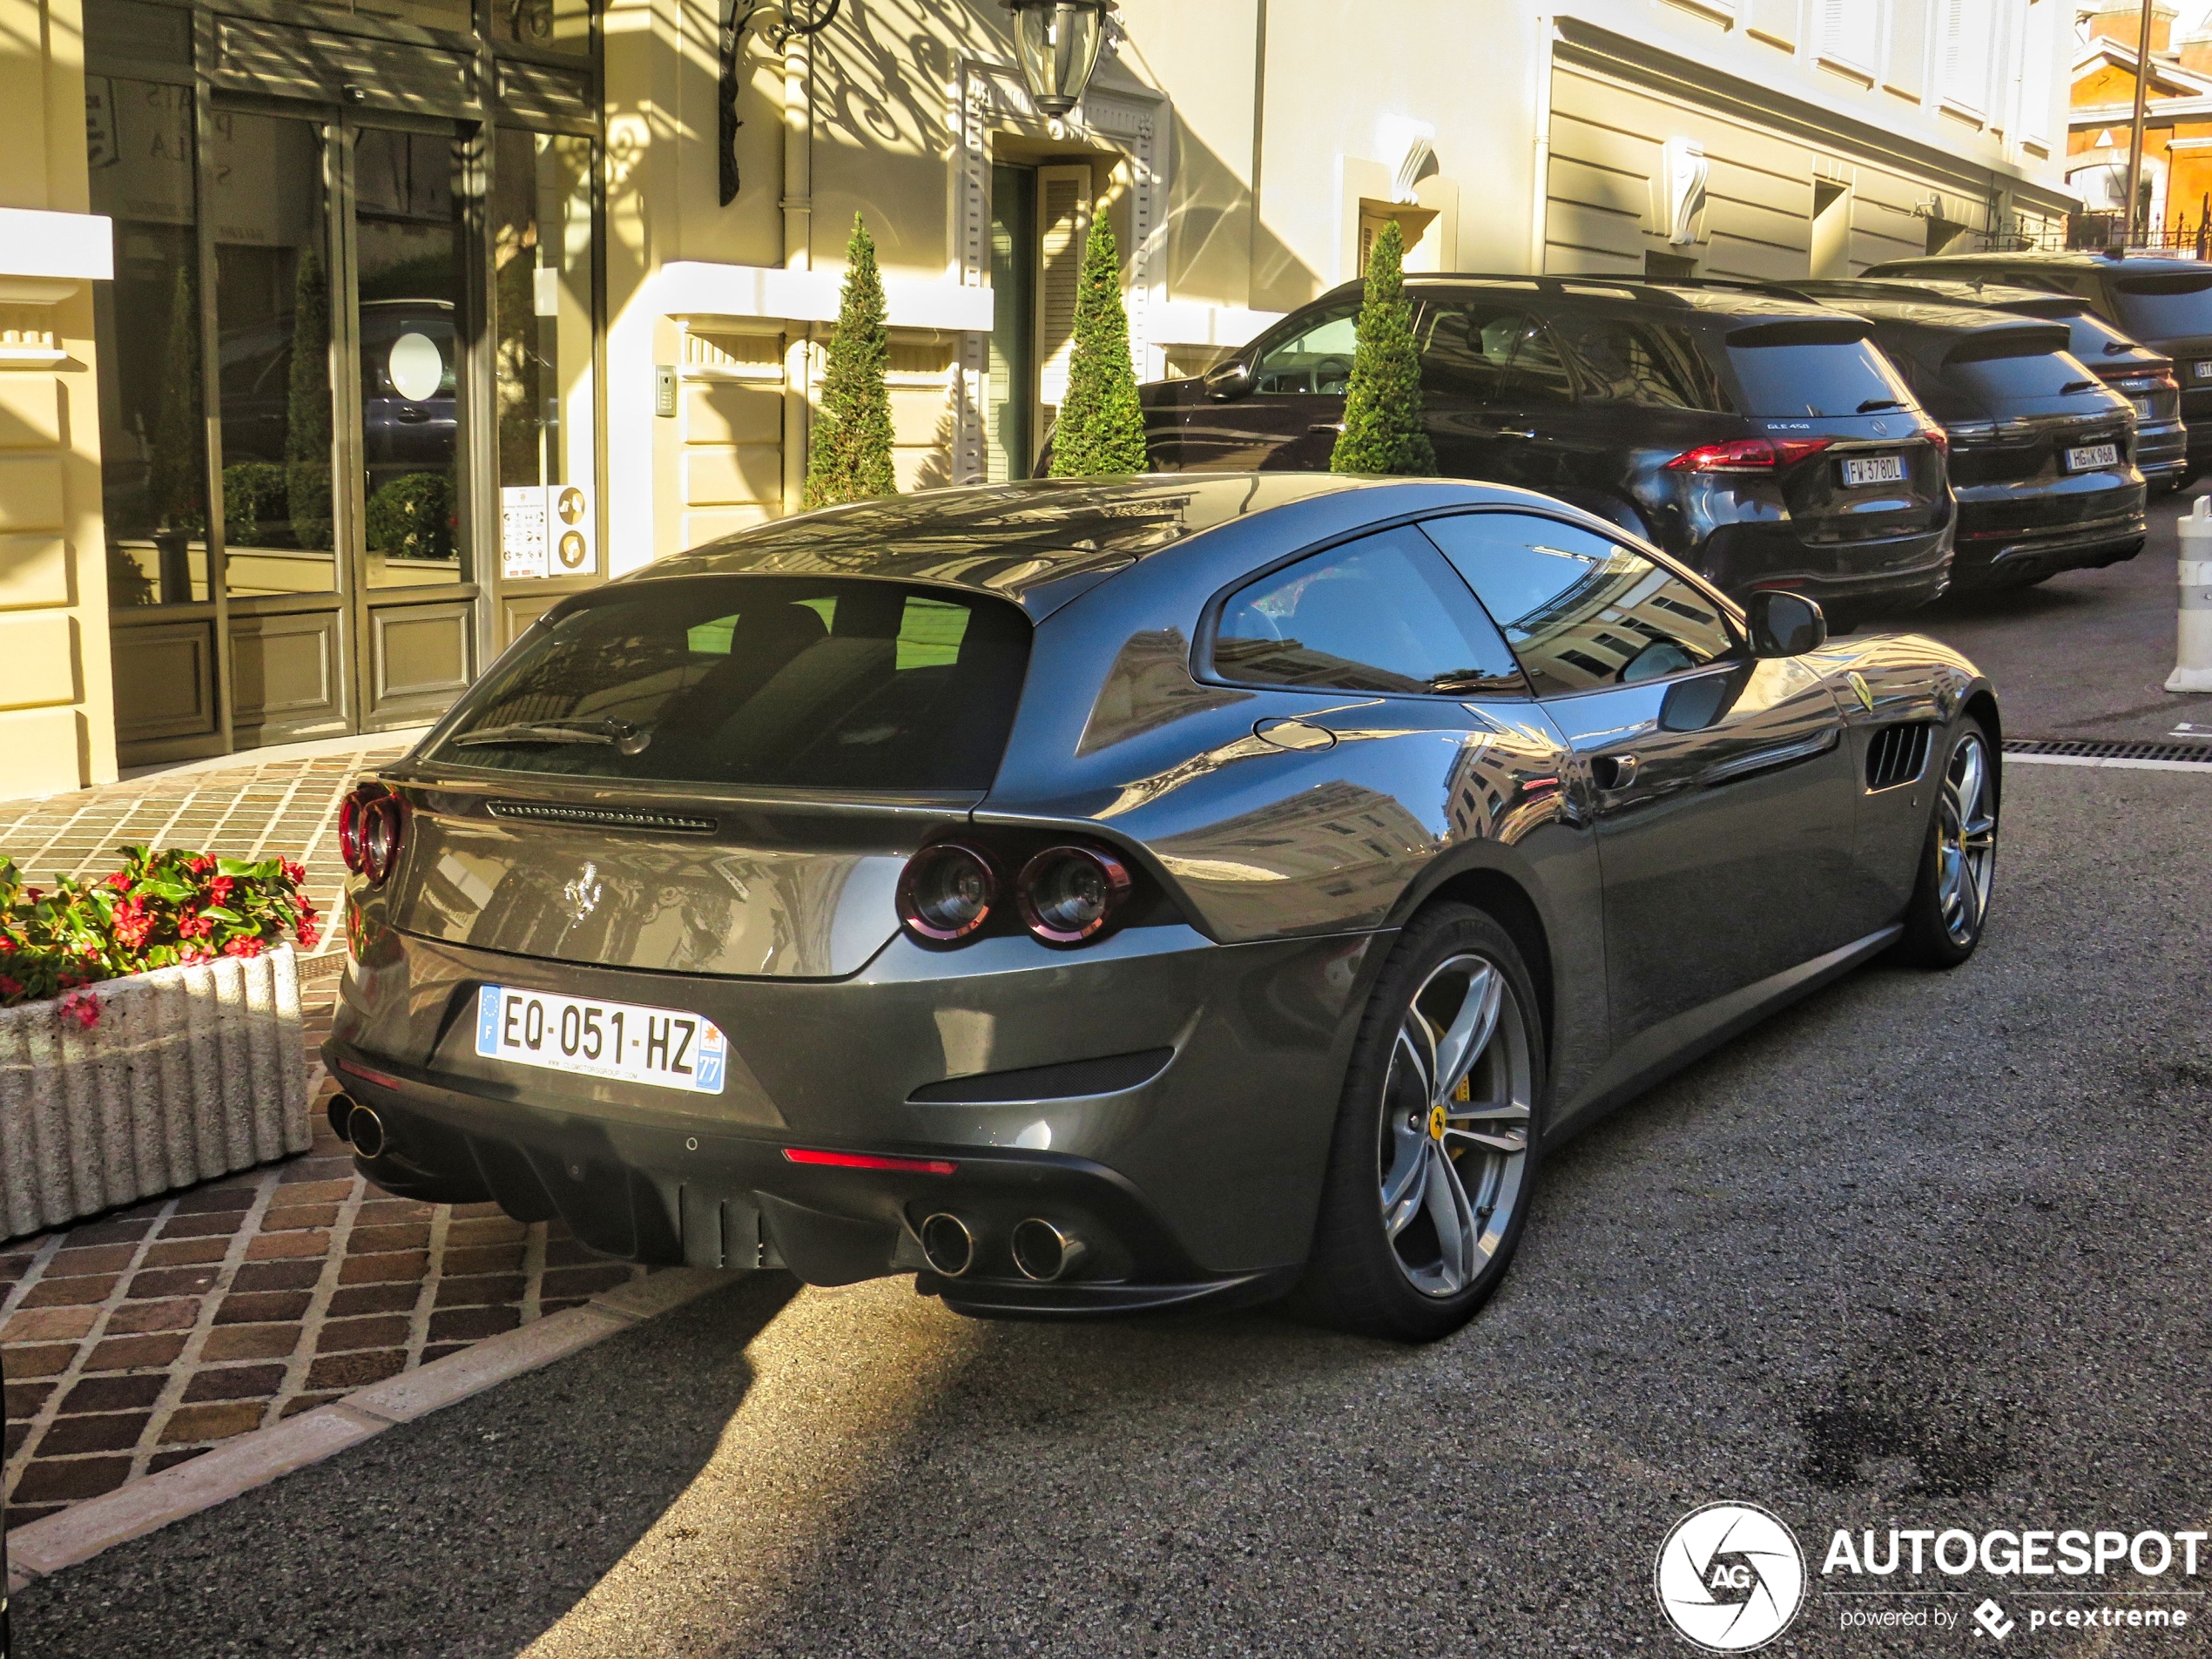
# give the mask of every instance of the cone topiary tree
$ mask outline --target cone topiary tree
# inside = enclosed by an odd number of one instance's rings
[[[1424,422],[1419,350],[1413,334],[1411,307],[1403,296],[1403,237],[1400,226],[1392,220],[1376,236],[1370,253],[1353,361],[1346,392],[1343,426],[1332,454],[1331,470],[1339,473],[1420,475],[1435,473],[1438,463]]]
[[[858,212],[847,246],[847,266],[841,290],[840,308],[830,345],[820,406],[813,431],[803,504],[807,509],[886,496],[897,490],[892,459],[893,433],[887,379],[887,344],[885,301],[874,246]]]
[[[1054,437],[1050,475],[1056,477],[1143,472],[1148,465],[1143,417],[1132,361],[1116,240],[1106,215],[1095,214],[1086,239],[1075,314],[1068,385],[1061,404]]]

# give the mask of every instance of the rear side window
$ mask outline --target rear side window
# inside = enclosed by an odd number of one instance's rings
[[[2121,277],[2114,282],[2121,323],[2128,332],[2140,339],[2166,339],[2190,335],[2212,335],[2212,273],[2181,273]]]
[[[469,695],[461,720],[436,751],[442,760],[521,772],[607,779],[885,791],[988,788],[1005,746],[1025,673],[1032,630],[1020,610],[1001,599],[934,588],[857,579],[764,577],[686,577],[609,587],[592,603],[540,625]]]
[[[1256,364],[1253,378],[1254,391],[1264,394],[1339,394],[1345,391],[1357,345],[1357,301],[1341,303],[1313,315],[1298,333],[1264,351]]]
[[[1716,604],[1698,590],[1641,554],[1597,534],[1552,520],[1511,513],[1482,513],[1428,520],[1423,526],[1494,617],[1540,697],[1657,678],[1694,669],[1731,653],[1737,643]]]
[[[1461,582],[1419,530],[1402,527],[1346,543],[1271,573],[1232,595],[1223,609],[1211,653],[1213,671],[1228,680],[1304,689],[1458,695],[1494,691],[1525,695],[1527,690],[1510,650]]]
[[[1794,341],[1783,335],[1768,343],[1742,343],[1731,337],[1725,350],[1739,386],[1742,413],[1765,417],[1827,417],[1871,413],[1898,406],[1910,397],[1904,384],[1872,343],[1867,340]]]
[[[1572,401],[1573,387],[1555,341],[1542,321],[1513,306],[1490,300],[1458,303],[1433,301],[1425,307],[1420,325],[1423,386],[1426,391],[1484,402],[1543,403]]]
[[[1554,319],[1560,339],[1579,369],[1586,400],[1600,402],[1711,412],[1728,412],[1732,406],[1711,365],[1700,353],[1689,331],[1676,325],[1645,321],[1625,316],[1568,314]]]

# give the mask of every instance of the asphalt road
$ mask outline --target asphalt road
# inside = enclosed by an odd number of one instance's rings
[[[2000,903],[1983,953],[1952,975],[1873,968],[1799,1005],[1594,1130],[1553,1160],[1509,1284],[1470,1329],[1425,1350],[1340,1339],[1265,1312],[1074,1327],[963,1321],[894,1280],[823,1292],[767,1274],[33,1587],[18,1602],[22,1649],[34,1659],[211,1655],[1390,1655],[1689,1653],[1661,1624],[1651,1588],[1654,1553],[1669,1525],[1701,1501],[1746,1498],[1777,1510],[1818,1558],[1834,1527],[2204,1528],[2212,1512],[2212,1426],[2202,1399],[2212,1260],[2203,820],[2212,779],[2183,772],[2017,766],[2009,772]],[[1822,1586],[1772,1653],[1996,1651],[1974,1635],[1837,1634],[1842,1601]],[[2015,1641],[2038,1653],[2204,1652],[2195,1634]]]
[[[1966,652],[1992,678],[2003,700],[2007,736],[2128,739],[2166,738],[2185,723],[2202,738],[2212,741],[2212,695],[2175,696],[2163,692],[2163,682],[2175,665],[2178,589],[2176,519],[2203,489],[2153,502],[2147,545],[2134,559],[2100,570],[2064,573],[2036,586],[2003,592],[1952,594],[1928,607],[1870,623],[1869,628],[1909,630],[1931,634]]]

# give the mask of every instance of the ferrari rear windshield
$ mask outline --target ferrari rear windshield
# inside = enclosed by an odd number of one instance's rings
[[[1004,600],[949,589],[866,579],[776,576],[689,577],[613,585],[533,628],[471,692],[434,758],[462,765],[583,778],[894,792],[987,789],[995,774],[1022,690],[1032,631],[1025,615]]]

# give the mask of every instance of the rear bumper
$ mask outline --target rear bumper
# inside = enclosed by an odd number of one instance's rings
[[[1717,528],[1693,559],[1730,596],[1739,597],[1760,587],[1784,587],[1813,598],[1826,609],[1864,613],[1911,609],[1938,597],[1949,583],[1952,559],[1949,529],[1858,542],[1824,543],[1804,542],[1790,525],[1741,524]]]
[[[741,1267],[779,1264],[824,1285],[922,1268],[918,1224],[940,1209],[959,1215],[979,1241],[972,1274],[944,1287],[950,1301],[1052,1312],[1259,1292],[1305,1259],[1348,1050],[1376,934],[1221,947],[1174,925],[1130,929],[1076,955],[1004,938],[942,954],[894,939],[863,972],[840,981],[777,981],[639,973],[480,952],[388,932],[348,974],[324,1058],[342,1089],[385,1120],[390,1147],[359,1167],[387,1190],[442,1202],[494,1200],[521,1220],[562,1218],[589,1248],[633,1260]],[[513,1066],[475,1054],[473,1009],[483,983],[697,1010],[729,1036],[725,1092],[699,1096]],[[1033,1216],[1082,1237],[1090,1251],[1070,1279],[1035,1285],[1015,1274],[1006,1251],[1014,1224]],[[787,1148],[946,1162],[948,1172],[826,1167],[792,1162]]]
[[[1959,537],[1953,580],[1959,589],[2007,586],[2067,570],[2098,567],[2133,558],[2142,549],[2148,529],[2140,490],[2129,509],[2089,520],[2067,520],[2021,527],[2006,523],[2002,516],[1979,511],[1962,500]]]
[[[1023,1150],[876,1145],[868,1150],[941,1167],[932,1170],[854,1169],[792,1163],[792,1140],[705,1131],[682,1122],[614,1121],[482,1095],[360,1058],[334,1039],[324,1051],[351,1099],[377,1114],[387,1143],[377,1157],[354,1157],[361,1174],[388,1192],[439,1202],[496,1202],[516,1220],[562,1220],[586,1247],[627,1260],[739,1270],[783,1266],[811,1284],[833,1285],[915,1271],[920,1289],[972,1312],[1069,1318],[1172,1305],[1260,1300],[1289,1289],[1298,1265],[1211,1274],[1188,1257],[1155,1208],[1122,1176],[1087,1159]],[[1020,1274],[1008,1247],[1015,1224],[1034,1215],[1089,1246],[1082,1277],[1041,1284]],[[921,1223],[940,1211],[958,1215],[976,1238],[975,1264],[958,1278],[930,1272],[916,1237]]]

